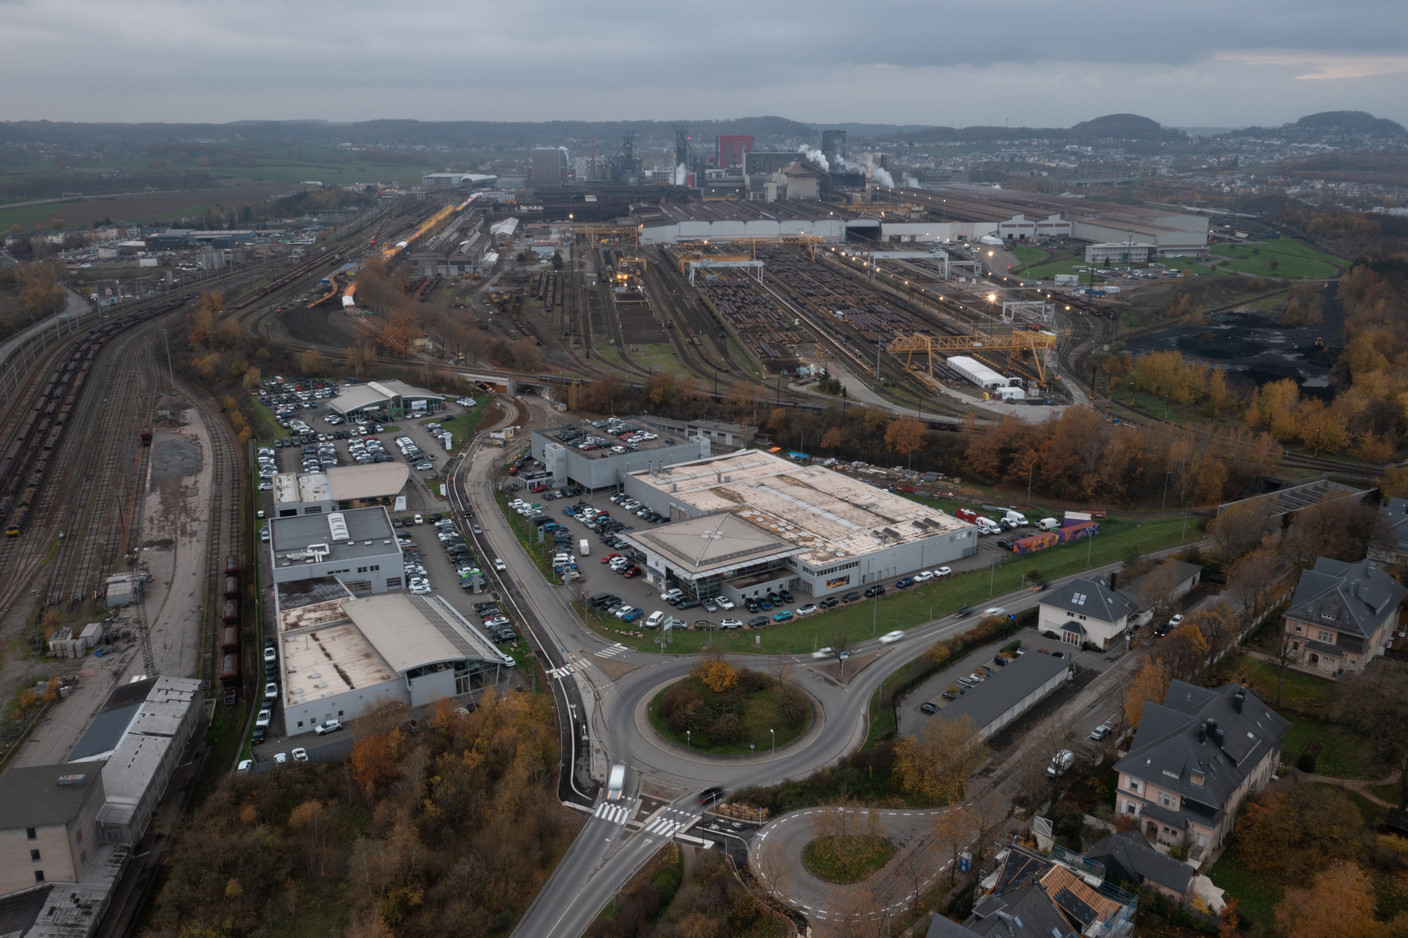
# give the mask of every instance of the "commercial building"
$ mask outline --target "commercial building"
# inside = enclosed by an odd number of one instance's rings
[[[463,172],[437,172],[423,174],[422,185],[433,188],[483,188],[492,187],[498,180],[498,176]]]
[[[1400,604],[1408,590],[1368,559],[1350,564],[1320,556],[1311,570],[1303,571],[1284,617],[1284,631],[1288,637],[1291,662],[1303,669],[1331,677],[1362,671],[1375,657],[1380,656],[1400,621]]]
[[[1085,246],[1085,259],[1088,264],[1097,264],[1101,265],[1114,264],[1148,263],[1159,255],[1156,245],[1148,243],[1115,242],[1111,243],[1096,243]]]
[[[275,585],[333,576],[355,595],[381,593],[403,587],[403,566],[401,552],[387,511],[383,506],[325,513],[272,518],[269,523],[273,581]]]
[[[274,517],[281,518],[310,514],[326,514],[334,511],[377,506],[391,506],[397,496],[404,490],[411,474],[408,463],[394,461],[385,463],[330,468],[321,472],[303,473],[277,473],[272,480],[272,493],[274,504]]]
[[[531,150],[530,160],[531,180],[535,188],[564,186],[567,181],[570,161],[567,149],[563,147],[536,147]]]
[[[280,692],[286,736],[297,736],[330,719],[351,719],[392,702],[420,708],[441,699],[467,695],[497,683],[514,662],[442,598],[401,593],[378,596],[324,598],[337,592],[335,584],[322,580],[296,598],[291,592],[281,592],[277,623],[281,675]]]
[[[619,486],[628,474],[637,470],[657,470],[662,467],[709,456],[711,451],[710,441],[703,436],[682,438],[656,433],[654,439],[628,443],[619,438],[627,429],[642,427],[643,421],[631,420],[598,427],[567,426],[548,433],[533,431],[531,435],[531,450],[533,457],[543,464],[553,486],[560,487],[570,482],[592,491]]]
[[[660,583],[676,582],[704,596],[721,594],[737,599],[763,595],[775,585],[800,588],[819,598],[973,555],[978,550],[976,527],[831,469],[794,463],[768,453],[749,449],[625,475],[624,492],[674,521],[686,521],[724,512],[798,549],[776,558],[776,568],[757,569],[757,564],[710,566],[702,580],[658,539],[670,537],[669,525],[652,529],[651,538],[634,537],[646,557],[647,576]],[[721,530],[709,537],[726,540],[729,532]]]
[[[1279,763],[1282,737],[1289,724],[1240,683],[1209,689],[1174,679],[1161,703],[1147,703],[1128,754],[1113,767],[1118,775],[1116,811],[1133,820],[1152,844],[1189,847],[1188,860],[1195,861],[1225,842],[1233,830],[1236,814],[1248,795],[1266,787]]]
[[[971,720],[979,739],[985,740],[999,732],[1038,703],[1067,680],[1070,661],[1047,654],[1028,652],[1015,658],[941,710],[935,718],[953,722],[965,716]]]
[[[375,381],[347,386],[329,402],[330,409],[345,418],[356,421],[366,419],[389,419],[428,416],[443,409],[445,397],[430,391],[414,387],[396,379]]]

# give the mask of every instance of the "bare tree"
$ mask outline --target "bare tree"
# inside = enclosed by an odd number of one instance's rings
[[[1160,563],[1144,576],[1139,587],[1139,599],[1144,604],[1153,607],[1157,618],[1162,619],[1170,613],[1177,588],[1181,580],[1182,575],[1179,569],[1179,561],[1170,557]]]
[[[1246,612],[1248,625],[1256,622],[1260,615],[1262,602],[1268,588],[1272,585],[1281,566],[1281,560],[1277,551],[1269,548],[1260,548],[1246,555],[1236,562],[1228,572],[1227,581],[1229,591]]]
[[[1208,526],[1207,533],[1215,552],[1224,564],[1230,564],[1256,547],[1265,535],[1271,522],[1270,503],[1265,499],[1258,498],[1234,505],[1221,512]]]

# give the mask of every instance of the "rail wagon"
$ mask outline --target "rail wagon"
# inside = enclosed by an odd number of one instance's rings
[[[240,571],[239,557],[235,554],[229,554],[226,559],[225,570],[226,575],[239,575]]]
[[[237,688],[239,678],[238,655],[233,653],[222,654],[221,662],[220,677],[222,683],[228,691]]]
[[[239,647],[239,628],[235,625],[227,625],[222,628],[221,647],[222,651],[226,653],[237,652]]]
[[[223,594],[224,598],[238,598],[240,592],[239,583],[239,578],[234,575],[227,575],[225,579],[224,590]]]
[[[222,616],[222,621],[227,624],[239,625],[239,603],[238,599],[231,598],[224,601]]]

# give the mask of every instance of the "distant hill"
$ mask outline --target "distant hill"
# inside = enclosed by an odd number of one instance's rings
[[[1187,137],[1182,131],[1163,127],[1151,119],[1134,114],[1113,114],[1079,123],[1069,128],[1051,128],[992,126],[972,126],[963,128],[943,127],[931,127],[905,134],[902,139],[918,142],[971,143],[976,144],[1028,140],[1035,138],[1081,142],[1108,140],[1143,143],[1184,141]]]
[[[1391,120],[1377,118],[1367,112],[1357,111],[1329,111],[1306,116],[1293,123],[1285,124],[1278,128],[1269,128],[1256,126],[1230,132],[1228,136],[1280,137],[1299,142],[1318,142],[1347,137],[1364,138],[1391,141],[1408,141],[1408,131],[1401,125]]]
[[[1317,113],[1300,118],[1293,126],[1299,130],[1321,134],[1352,134],[1366,136],[1403,139],[1408,137],[1408,130],[1392,120],[1377,118],[1364,111],[1331,111]]]

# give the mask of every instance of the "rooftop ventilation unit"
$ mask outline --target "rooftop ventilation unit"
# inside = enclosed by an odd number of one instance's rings
[[[332,540],[337,541],[348,541],[351,539],[345,517],[342,512],[332,512],[327,517],[328,523]]]

